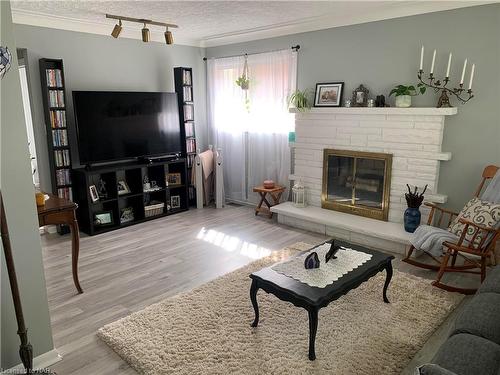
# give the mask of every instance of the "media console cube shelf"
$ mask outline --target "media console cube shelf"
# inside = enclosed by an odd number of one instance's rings
[[[150,163],[126,163],[96,167],[89,169],[83,168],[73,169],[74,198],[80,207],[77,212],[80,229],[89,235],[93,235],[121,228],[127,226],[188,210],[187,170],[185,157],[174,160]],[[175,184],[169,183],[172,179],[171,175],[175,175]]]

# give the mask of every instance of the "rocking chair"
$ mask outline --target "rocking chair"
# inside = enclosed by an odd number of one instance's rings
[[[412,245],[403,261],[409,264],[426,269],[434,270],[438,271],[437,277],[432,285],[451,292],[458,292],[464,294],[474,294],[478,289],[462,288],[446,284],[441,281],[443,276],[447,272],[457,272],[479,274],[482,283],[486,276],[486,265],[489,258],[493,259],[496,242],[500,239],[500,229],[495,229],[476,224],[463,218],[457,219],[464,227],[460,236],[456,243],[452,243],[448,241],[443,242],[444,257],[440,258],[436,257],[428,253],[426,253],[434,262],[434,264],[420,262],[411,257],[416,248]],[[431,208],[428,220],[427,225],[431,226],[442,227],[443,221],[447,219],[447,227],[450,227],[453,221],[459,214],[455,212],[439,207],[434,204],[425,202],[425,205]],[[486,181],[494,177],[500,167],[490,165],[485,168],[482,175],[482,180],[475,193],[475,197],[479,198],[482,189]],[[465,260],[463,265],[455,265],[458,255]]]

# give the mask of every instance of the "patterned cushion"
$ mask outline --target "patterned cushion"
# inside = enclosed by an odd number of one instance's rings
[[[459,214],[450,225],[448,230],[452,233],[460,237],[466,225],[459,222],[460,217],[475,224],[481,225],[490,228],[497,228],[500,224],[500,204],[496,204],[476,198],[472,198],[465,206]],[[465,239],[470,242],[475,232],[475,228],[469,226]],[[476,245],[480,243],[485,233],[483,232],[479,233],[474,242]]]

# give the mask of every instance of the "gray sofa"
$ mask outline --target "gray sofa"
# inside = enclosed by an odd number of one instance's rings
[[[476,294],[459,314],[455,323],[454,329],[446,341],[440,348],[430,363],[422,366],[416,371],[420,375],[500,375],[500,266],[496,266],[488,275]]]

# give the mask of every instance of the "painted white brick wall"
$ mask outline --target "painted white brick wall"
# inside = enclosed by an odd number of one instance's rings
[[[393,160],[390,199],[389,221],[402,222],[406,203],[403,195],[407,191],[406,184],[416,185],[421,188],[427,184],[429,194],[437,194],[440,160],[449,160],[450,154],[441,151],[445,115],[344,114],[320,113],[295,113],[295,130],[296,134],[294,175],[301,178],[306,187],[308,204],[321,207],[323,149],[328,148],[348,150],[389,153],[393,155]],[[427,212],[424,208],[422,220],[426,220]]]

